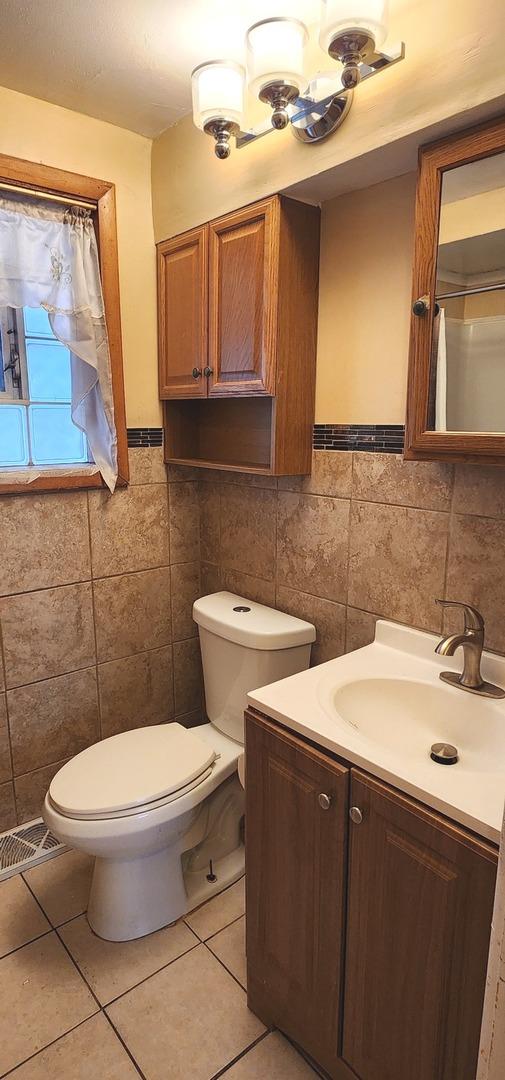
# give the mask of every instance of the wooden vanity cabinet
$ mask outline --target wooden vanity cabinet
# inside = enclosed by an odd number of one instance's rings
[[[279,1027],[336,1080],[475,1080],[497,862],[496,848],[387,785],[337,760],[250,709],[246,721],[247,784],[246,789],[247,947],[249,1006],[266,1024]],[[319,804],[322,793],[330,797],[328,810]]]
[[[361,810],[362,824],[350,823],[345,995],[343,1017],[343,1058],[362,1080],[475,1080],[497,864],[496,850],[459,827],[367,775],[352,768],[350,803]]]
[[[314,414],[319,255],[319,209],[278,194],[158,245],[158,273],[159,385],[164,411],[166,461],[275,475],[310,473]]]
[[[297,737],[249,714],[246,735],[247,776],[246,849],[248,1005],[269,1026],[277,1026],[302,1046],[332,1075],[338,1064],[338,1018],[341,1008],[348,784],[349,770],[304,744]]]

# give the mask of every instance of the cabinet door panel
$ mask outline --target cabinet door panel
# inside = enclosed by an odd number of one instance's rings
[[[248,715],[246,740],[247,754],[246,814],[248,994],[251,1008],[267,1023],[275,1024],[298,1043],[333,1075],[337,1067],[338,1053],[347,819],[348,770],[301,742],[294,736]],[[330,809],[322,809],[318,797],[322,793],[331,798]]]
[[[159,374],[161,398],[188,398],[207,396],[207,386],[203,371],[207,363],[208,239],[208,225],[158,245]],[[195,367],[202,373],[196,380],[191,373]]]
[[[277,198],[229,215],[210,225],[210,297],[209,308],[210,332],[209,363],[213,373],[209,380],[209,395],[216,396],[262,393],[275,394],[275,363],[279,206]]]
[[[351,804],[362,809],[363,823],[351,825],[343,1047],[343,1058],[362,1080],[474,1080],[477,1059],[496,870],[496,854],[494,849],[376,781],[352,769]]]

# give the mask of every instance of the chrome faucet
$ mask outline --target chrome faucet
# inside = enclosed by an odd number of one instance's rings
[[[485,625],[483,617],[477,609],[465,603],[447,600],[437,599],[436,603],[444,607],[448,606],[461,608],[464,612],[464,632],[451,634],[441,640],[436,647],[435,653],[445,656],[453,656],[457,648],[461,646],[464,654],[463,671],[461,676],[454,672],[440,672],[440,679],[450,684],[468,692],[492,698],[500,698],[505,697],[505,690],[493,684],[484,681],[481,674],[481,659],[484,646]]]

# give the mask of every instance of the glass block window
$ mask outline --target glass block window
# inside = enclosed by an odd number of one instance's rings
[[[47,313],[42,309],[25,308],[19,311],[8,309],[0,309],[0,468],[22,468],[28,466],[55,466],[69,464],[87,464],[90,460],[89,449],[84,435],[73,423],[71,416],[71,362],[69,350],[56,339],[52,331]]]

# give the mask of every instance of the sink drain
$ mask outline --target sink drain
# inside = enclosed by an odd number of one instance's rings
[[[432,745],[430,753],[431,760],[444,765],[452,765],[458,762],[459,755],[456,747],[450,744],[440,742]]]

